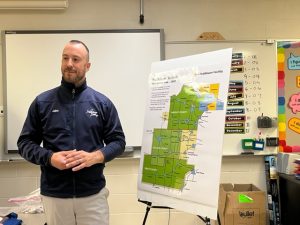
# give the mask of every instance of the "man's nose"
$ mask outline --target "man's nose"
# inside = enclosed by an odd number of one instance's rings
[[[72,59],[69,59],[67,62],[67,66],[69,67],[73,67],[73,63]]]

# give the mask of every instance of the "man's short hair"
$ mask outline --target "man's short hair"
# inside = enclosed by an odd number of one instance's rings
[[[87,52],[87,58],[89,61],[89,49],[85,43],[79,40],[72,40],[70,41],[69,42],[69,43],[82,44],[85,48]]]

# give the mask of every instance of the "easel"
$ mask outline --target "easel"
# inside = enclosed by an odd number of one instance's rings
[[[143,203],[147,205],[145,214],[144,218],[143,223],[142,225],[146,225],[147,218],[150,210],[152,208],[170,209],[172,209],[172,208],[164,206],[152,206],[152,202],[144,201],[143,201],[139,199],[138,200],[138,201]],[[204,218],[199,215],[196,216],[201,219],[206,225],[211,225],[211,223],[210,219],[206,217]],[[218,223],[221,224],[219,218],[219,214],[218,217]]]

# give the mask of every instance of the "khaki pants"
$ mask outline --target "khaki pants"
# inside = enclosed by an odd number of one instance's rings
[[[57,198],[45,196],[42,196],[42,198],[44,209],[46,215],[47,225],[109,225],[109,209],[107,199],[109,192],[107,188],[103,188],[99,193],[91,196],[78,198]]]

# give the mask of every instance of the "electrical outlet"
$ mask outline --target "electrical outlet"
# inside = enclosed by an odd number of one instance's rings
[[[0,117],[3,117],[4,115],[4,113],[3,106],[0,106]]]

